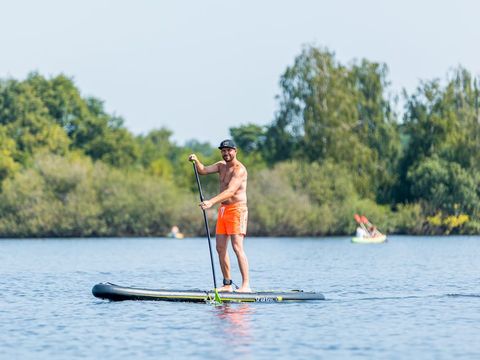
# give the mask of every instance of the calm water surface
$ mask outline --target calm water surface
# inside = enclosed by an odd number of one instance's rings
[[[251,267],[252,286],[255,290],[276,289],[299,289],[322,291],[328,300],[308,303],[210,305],[202,304],[158,302],[110,302],[97,299],[91,295],[91,287],[98,282],[110,281],[118,284],[157,288],[206,289],[213,287],[206,239],[86,239],[0,240],[0,359],[71,359],[78,358],[105,359],[134,358],[264,359],[279,358],[311,359],[316,358],[442,359],[480,358],[480,237],[391,237],[387,244],[373,245],[350,244],[349,238],[295,239],[252,238],[247,240],[246,247]],[[238,268],[233,266],[234,280],[240,281]]]

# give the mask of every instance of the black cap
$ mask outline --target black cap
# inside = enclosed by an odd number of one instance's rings
[[[227,139],[221,142],[219,147],[218,147],[219,149],[226,148],[230,148],[235,149],[237,148],[236,145],[233,140]]]

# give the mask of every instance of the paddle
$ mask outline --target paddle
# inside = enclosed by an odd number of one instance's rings
[[[361,221],[366,224],[370,227],[373,226],[366,217],[367,216],[362,215],[361,217]]]
[[[209,249],[211,263],[213,278],[215,296],[214,298],[215,302],[220,304],[223,302],[222,301],[218,293],[216,281],[215,270],[212,251],[211,244],[210,232],[206,212],[204,209],[202,209],[203,213],[206,232],[207,234]],[[201,202],[203,202],[204,198],[198,173],[195,162],[196,161],[192,161],[194,171],[199,192]]]
[[[366,224],[371,228],[372,228],[376,229],[375,228],[369,221],[366,217],[367,216],[362,215],[361,218],[362,222]],[[372,236],[375,236],[375,234],[372,234]],[[378,230],[377,231],[380,233]]]
[[[359,224],[366,233],[370,236],[372,236],[366,227],[362,217],[357,214],[354,214],[354,218]]]

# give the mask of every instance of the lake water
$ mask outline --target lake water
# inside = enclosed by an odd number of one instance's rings
[[[369,245],[351,244],[348,238],[248,238],[246,248],[250,261],[253,290],[278,289],[294,289],[315,290],[324,293],[328,300],[308,303],[275,303],[235,304],[219,306],[204,304],[157,302],[110,302],[94,298],[90,290],[95,283],[109,281],[121,285],[157,288],[206,289],[213,287],[207,239],[70,239],[0,240],[0,358],[5,359],[136,359],[159,358],[234,359],[311,358],[425,359],[480,358],[480,237],[418,237],[392,236],[386,244]],[[233,261],[234,280],[240,281],[237,263]],[[219,267],[216,263],[218,282],[222,282]]]

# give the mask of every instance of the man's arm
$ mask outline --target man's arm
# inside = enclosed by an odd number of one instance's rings
[[[229,199],[234,196],[242,184],[247,174],[246,170],[243,167],[233,174],[232,179],[231,179],[227,188],[219,194],[209,200],[206,200],[199,205],[204,209],[207,209],[218,203],[222,202]]]
[[[200,162],[195,154],[191,154],[188,159],[194,162],[198,172],[201,175],[205,175],[219,172],[219,164],[222,162],[218,162],[212,165],[206,166],[204,165]]]

